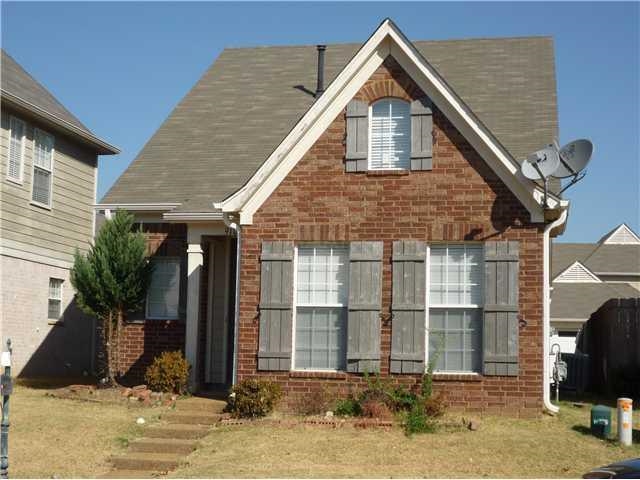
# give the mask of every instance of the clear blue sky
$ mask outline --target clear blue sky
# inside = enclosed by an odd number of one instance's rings
[[[310,3],[235,3],[2,3],[2,46],[97,135],[121,147],[123,154],[101,158],[99,176],[99,199],[109,188],[175,106],[225,47],[285,44],[306,44],[365,41],[384,17],[391,17],[410,39],[421,40],[534,35],[552,35],[555,41],[560,125],[560,144],[581,136],[593,140],[596,150],[586,178],[566,193],[573,202],[568,227],[561,241],[593,241],[622,221],[640,233],[639,62],[639,3],[630,3]]]

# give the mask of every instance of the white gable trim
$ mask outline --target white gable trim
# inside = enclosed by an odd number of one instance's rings
[[[601,241],[602,244],[615,245],[627,245],[640,244],[640,239],[637,234],[630,229],[627,225],[623,223],[618,227],[610,234]]]
[[[240,212],[240,224],[251,224],[255,213],[347,104],[381,64],[387,56],[391,54],[465,137],[529,211],[532,222],[544,222],[544,213],[540,204],[544,194],[541,188],[521,175],[519,165],[495,139],[469,109],[391,21],[387,19],[380,26],[275,150],[256,172],[244,187],[223,201],[213,205],[225,212]],[[549,195],[548,202],[551,209],[561,207],[561,202],[556,196]]]
[[[588,268],[578,261],[576,261],[553,279],[553,283],[603,283],[593,272],[591,272]]]

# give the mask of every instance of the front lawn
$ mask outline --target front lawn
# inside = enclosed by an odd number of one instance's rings
[[[48,390],[42,386],[35,388],[17,384],[10,400],[9,477],[35,478],[94,477],[110,470],[108,459],[111,455],[124,451],[129,440],[139,435],[143,428],[136,425],[136,419],[141,416],[152,422],[159,417],[160,407],[149,408],[145,407],[62,399],[45,396]]]
[[[253,425],[229,426],[218,429],[204,439],[200,448],[188,457],[189,464],[170,475],[174,477],[444,477],[578,477],[591,468],[622,459],[640,456],[640,445],[625,449],[613,443],[595,438],[585,433],[588,429],[590,405],[580,409],[566,402],[558,416],[527,420],[487,417],[481,419],[480,429],[474,432],[465,430],[419,435],[407,438],[399,428],[386,430],[299,426],[294,428]],[[635,415],[636,426],[640,416]]]

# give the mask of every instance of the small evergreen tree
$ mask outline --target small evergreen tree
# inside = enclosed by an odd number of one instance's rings
[[[116,377],[122,375],[120,359],[120,345],[125,312],[139,311],[144,303],[153,268],[148,258],[145,239],[141,231],[133,232],[134,216],[119,209],[111,220],[107,220],[95,239],[95,243],[85,256],[76,251],[72,270],[70,276],[71,282],[77,292],[76,299],[79,306],[83,311],[98,318],[102,326],[102,338],[104,349],[104,374],[110,384],[114,384]]]

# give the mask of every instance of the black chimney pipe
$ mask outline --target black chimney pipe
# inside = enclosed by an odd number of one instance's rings
[[[315,94],[315,98],[318,98],[324,91],[324,54],[326,49],[326,45],[317,45],[318,56],[317,77],[317,86]]]

